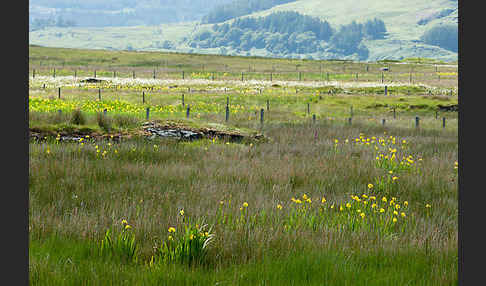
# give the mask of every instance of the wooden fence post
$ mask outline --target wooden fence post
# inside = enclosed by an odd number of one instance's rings
[[[229,118],[229,106],[227,103],[226,108],[225,121],[228,122]]]
[[[150,119],[149,118],[150,109],[148,106],[146,109],[146,120]]]
[[[446,124],[446,119],[447,118],[443,117],[442,122],[442,127],[445,128]]]
[[[387,86],[384,87],[384,93],[386,97],[388,95]]]
[[[183,107],[185,106],[184,97],[184,93],[182,93],[181,98],[181,103]]]
[[[269,111],[269,101],[268,98],[266,104],[267,102],[267,111]]]
[[[99,101],[101,101],[101,88],[99,88],[98,93]]]
[[[59,87],[58,90],[58,99],[61,99],[61,87]]]

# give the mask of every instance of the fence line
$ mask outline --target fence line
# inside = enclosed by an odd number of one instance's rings
[[[252,71],[254,72],[241,72],[241,79],[242,81],[251,79],[251,75],[261,75],[264,80],[269,74],[271,80],[286,72],[258,72]],[[298,80],[305,80],[310,75],[322,80],[323,76],[322,69],[318,72],[307,72],[298,70],[300,71],[290,71],[287,73],[289,76],[298,75]],[[54,68],[52,69],[45,69],[49,75],[51,71],[54,78],[61,75],[65,69],[58,69]],[[345,75],[350,75],[350,80],[354,74],[357,82],[359,79],[366,78],[365,74],[360,75],[357,73],[346,73]],[[35,68],[32,72],[32,78],[41,75],[42,69]],[[61,87],[58,87],[58,99],[65,98],[66,90],[63,90],[62,97],[61,96]],[[229,102],[227,101],[225,120],[228,122],[230,113],[229,110]],[[349,125],[353,123],[353,108],[351,105],[350,110],[350,116],[348,120]],[[296,93],[309,94],[314,94],[313,91],[298,90],[296,87]],[[95,69],[93,74],[95,78],[101,74],[106,73],[102,71]],[[417,115],[415,118],[415,127],[419,129],[420,123],[420,119]],[[412,72],[395,73],[395,75],[410,75],[410,82],[412,79]],[[189,118],[190,114],[190,107],[188,104],[186,112],[186,117]],[[98,87],[98,100],[102,100],[100,87]],[[307,116],[310,116],[310,104],[307,102]],[[263,125],[264,112],[262,107],[261,112],[261,124]],[[446,118],[442,117],[442,127],[445,128],[446,124]],[[145,104],[145,91],[142,91],[142,103]],[[215,79],[215,72],[210,70],[211,79]],[[388,96],[388,88],[385,84],[384,89],[384,94]],[[312,114],[312,119],[314,123],[317,121],[316,114]],[[333,74],[326,71],[326,76],[328,80]],[[180,74],[183,80],[186,77],[183,69]],[[116,90],[116,86],[110,86],[107,91]],[[205,91],[205,93],[213,93],[218,94],[221,92],[215,91]],[[382,83],[386,77],[382,71],[381,75]],[[170,90],[166,92],[160,92],[160,94],[173,94]],[[393,107],[393,119],[396,119],[396,111]],[[116,77],[116,70],[110,70],[109,73],[113,72],[113,77]],[[269,113],[269,99],[266,100],[267,107],[266,108]],[[147,107],[146,113],[146,117],[149,118],[149,107]],[[184,94],[182,94],[182,106],[185,106],[184,98]],[[156,69],[153,69],[153,78],[156,78]],[[76,78],[78,69],[74,69],[73,73]],[[382,119],[382,125],[385,126],[386,119]],[[135,70],[132,70],[132,77],[135,78]],[[343,74],[336,73],[333,75],[338,77]],[[435,119],[439,118],[436,110],[435,115]],[[83,72],[87,73],[90,71],[81,69]],[[454,92],[450,89],[450,96]],[[173,93],[181,93],[178,91],[174,91]],[[413,81],[418,81],[415,77]],[[103,113],[107,113],[105,109]],[[261,90],[258,91],[261,95]],[[275,108],[271,107],[273,111]]]
[[[282,70],[276,71],[272,70],[239,72],[236,70],[227,71],[215,70],[210,71],[206,70],[191,70],[188,74],[190,79],[198,79],[198,78],[215,80],[218,79],[237,80],[239,73],[241,81],[250,80],[280,80],[313,81],[315,82],[324,81],[324,75],[322,70],[310,70],[302,71]],[[389,72],[381,72],[380,78],[374,78],[379,73],[373,72],[366,72],[360,73],[356,71],[343,72],[329,71],[326,71],[326,81],[339,80],[360,82],[381,81],[381,83],[390,82],[410,83],[410,84],[422,81],[433,80],[440,82],[444,82],[444,80],[458,80],[457,75],[441,77],[435,73],[413,73],[409,71]],[[35,75],[47,74],[52,76],[69,75],[79,76],[82,74],[76,74],[78,69],[88,78],[90,74],[96,78],[103,75],[107,77],[111,76],[115,79],[117,71],[120,78],[130,78],[129,73],[134,80],[136,78],[135,69],[130,70],[126,68],[120,69],[125,72],[125,77],[118,71],[111,69],[107,70],[99,69],[90,70],[70,67],[58,69],[50,67],[37,67],[32,72],[34,79]],[[137,69],[142,76],[138,76],[138,78],[168,79],[187,78],[185,70],[166,70],[166,77],[157,77],[158,72],[158,69]]]
[[[352,125],[355,120],[355,116],[352,106],[350,108],[350,117],[347,117],[346,120],[347,125]],[[227,99],[225,109],[225,121],[228,122],[230,113],[229,104],[229,96]],[[413,119],[415,123],[415,129],[420,129],[420,117],[416,115]],[[260,108],[260,124],[263,128],[264,122],[264,108]],[[150,106],[145,108],[145,116],[146,120],[150,120]],[[186,109],[185,107],[186,118],[190,118],[190,112],[191,106],[187,105]],[[317,123],[317,116],[314,112],[312,115],[312,123],[315,124]],[[446,129],[446,117],[442,117],[442,129]],[[310,116],[310,105],[311,104],[307,103],[307,110],[306,114]],[[385,128],[386,122],[386,117],[381,119],[382,124],[381,125]],[[105,107],[102,111],[105,116],[107,115],[107,110]],[[58,113],[61,114],[63,110],[57,110]],[[375,116],[369,117],[367,118],[376,118],[376,114]],[[393,108],[394,114],[395,119],[395,108]],[[324,119],[329,122],[331,122],[334,120],[328,120]],[[60,89],[59,87],[59,100],[60,98]],[[360,119],[364,116],[360,115]],[[248,111],[249,114],[253,111]],[[269,110],[267,107],[267,111]],[[218,114],[218,112],[215,113]]]

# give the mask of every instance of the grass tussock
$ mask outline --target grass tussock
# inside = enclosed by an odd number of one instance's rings
[[[112,128],[112,119],[106,115],[102,113],[97,113],[96,117],[98,125],[101,129],[107,132],[110,132]]]
[[[83,114],[81,110],[77,109],[76,109],[72,112],[70,122],[71,123],[75,125],[84,125],[86,122],[86,118],[84,114]]]

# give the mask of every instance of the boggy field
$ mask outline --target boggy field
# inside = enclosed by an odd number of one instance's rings
[[[29,75],[29,125],[32,137],[29,146],[29,279],[32,285],[333,285],[457,285],[458,254],[458,155],[457,112],[437,108],[457,104],[457,76],[439,84],[434,71],[422,82],[408,82],[336,80],[258,80],[151,77],[96,76],[102,83],[84,83],[87,76],[59,75],[59,66],[55,77],[50,73]],[[147,121],[169,128],[204,131],[207,136],[193,140],[177,137],[163,137],[147,133]],[[61,54],[67,59],[79,57],[78,50]],[[244,140],[233,140],[227,134],[240,134]],[[271,66],[274,59],[258,59],[263,63]],[[222,56],[221,62],[234,59]],[[67,66],[71,72],[79,67]],[[405,64],[396,65],[405,70]]]

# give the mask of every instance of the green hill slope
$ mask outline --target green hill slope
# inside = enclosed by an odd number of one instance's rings
[[[457,60],[457,54],[437,47],[420,43],[420,38],[425,31],[438,24],[458,24],[458,4],[456,0],[435,0],[431,1],[411,0],[396,0],[392,1],[372,0],[342,0],[338,1],[326,0],[301,0],[294,2],[277,6],[267,10],[254,13],[244,17],[259,17],[266,16],[279,11],[294,11],[325,20],[335,27],[348,24],[353,21],[362,22],[377,17],[385,22],[388,33],[387,39],[364,42],[370,51],[369,60],[396,59],[419,56],[424,57],[429,57],[448,61]]]
[[[326,20],[335,28],[355,21],[361,23],[374,18],[379,18],[385,23],[388,33],[384,39],[374,40],[365,40],[361,42],[370,50],[367,60],[372,61],[387,59],[400,59],[414,57],[432,58],[444,61],[457,61],[457,53],[421,42],[420,37],[430,28],[439,24],[450,24],[457,25],[458,18],[457,1],[451,0],[434,0],[430,1],[406,0],[383,1],[379,0],[343,0],[339,1],[323,0],[302,0],[276,6],[270,9],[251,14],[243,17],[262,17],[278,11],[292,11]],[[170,51],[252,56],[267,56],[280,57],[264,49],[239,50],[221,46],[217,48],[211,48],[189,47],[189,41],[192,36],[203,30],[211,29],[212,24],[201,24],[196,22],[152,26],[89,28],[81,27],[59,28],[49,28],[29,33],[29,44],[58,47],[88,48],[121,50],[125,49]],[[352,56],[346,56],[337,54],[315,53],[313,54],[291,54],[286,57],[325,59],[333,58],[356,59]],[[227,20],[228,24],[234,20]]]
[[[342,0],[338,1],[326,0],[302,0],[298,1],[274,7],[274,8],[252,14],[249,16],[264,16],[277,11],[295,11],[307,15],[318,17],[335,25],[340,25],[347,24],[354,20],[361,22],[376,17],[381,19],[385,22],[391,38],[396,38],[402,40],[418,40],[419,36],[429,27],[439,23],[457,23],[457,1],[445,0],[421,1],[423,0],[396,0],[392,1],[374,0]],[[441,11],[447,9],[452,9],[451,14],[441,17],[437,17]],[[428,18],[432,19],[425,25],[418,25],[419,20]]]

